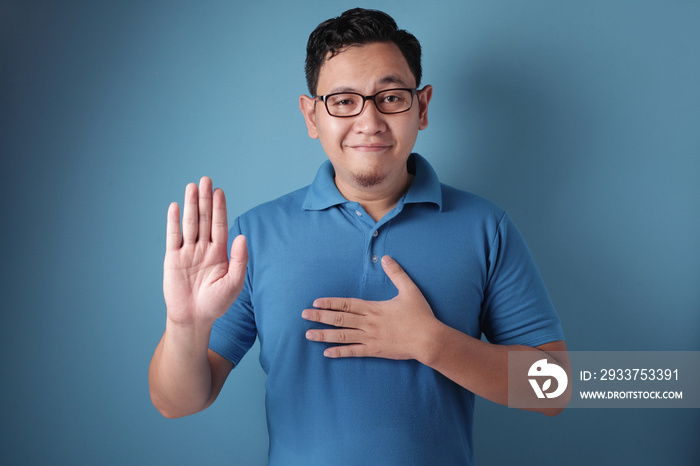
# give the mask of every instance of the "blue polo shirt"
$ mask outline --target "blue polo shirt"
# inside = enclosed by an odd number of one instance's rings
[[[300,314],[319,297],[351,297],[369,300],[388,300],[398,293],[382,269],[380,258],[387,253],[401,265],[424,294],[438,320],[478,339],[483,335],[494,344],[535,346],[564,338],[560,322],[526,244],[507,214],[489,201],[440,183],[428,161],[414,153],[409,159],[409,169],[416,175],[413,184],[394,209],[376,223],[358,203],[346,200],[334,185],[334,171],[330,162],[323,163],[312,185],[257,207],[235,219],[230,239],[241,233],[247,237],[249,260],[244,289],[229,311],[213,325],[210,348],[237,365],[258,336],[261,348],[260,362],[267,376],[266,403],[270,441],[269,460],[270,465],[372,464],[391,465],[473,464],[472,425],[474,394],[417,361],[398,361],[376,358],[327,359],[322,351],[331,344],[307,341],[305,331],[324,325],[303,320]]]

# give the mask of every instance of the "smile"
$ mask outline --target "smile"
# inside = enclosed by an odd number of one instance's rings
[[[366,152],[379,152],[384,151],[390,148],[390,145],[382,144],[359,144],[355,145],[349,145],[350,148],[357,151]]]

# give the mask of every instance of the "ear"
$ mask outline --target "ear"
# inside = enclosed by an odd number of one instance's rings
[[[318,139],[319,137],[316,124],[316,103],[315,99],[306,95],[301,95],[299,101],[300,109],[304,117],[306,124],[308,133],[310,137],[314,139]]]
[[[427,129],[428,123],[428,106],[432,96],[433,87],[430,85],[426,85],[423,89],[419,90],[417,95],[418,99],[419,107],[419,130]]]

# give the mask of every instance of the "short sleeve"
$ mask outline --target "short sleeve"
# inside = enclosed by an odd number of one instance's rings
[[[520,344],[533,347],[550,342],[564,339],[561,323],[552,303],[536,264],[522,236],[508,215],[504,214],[500,221],[489,251],[487,283],[480,316],[482,332],[491,343],[510,345]]]
[[[224,316],[216,320],[212,328],[209,345],[210,349],[237,365],[253,344],[257,335],[255,320],[251,298],[252,294],[251,281],[251,269],[249,265],[246,274],[245,284],[239,296]],[[237,217],[229,233],[228,252],[229,256],[233,239],[241,233],[240,222]]]

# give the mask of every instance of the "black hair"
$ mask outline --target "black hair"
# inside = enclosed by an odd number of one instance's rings
[[[310,36],[307,45],[307,51],[305,69],[307,84],[311,95],[316,95],[319,73],[324,60],[332,58],[345,47],[381,42],[391,42],[397,44],[416,80],[416,86],[419,86],[422,74],[421,61],[421,47],[419,41],[410,33],[405,30],[398,28],[394,19],[386,13],[376,10],[356,8],[344,12],[341,16],[327,20],[317,26]]]

